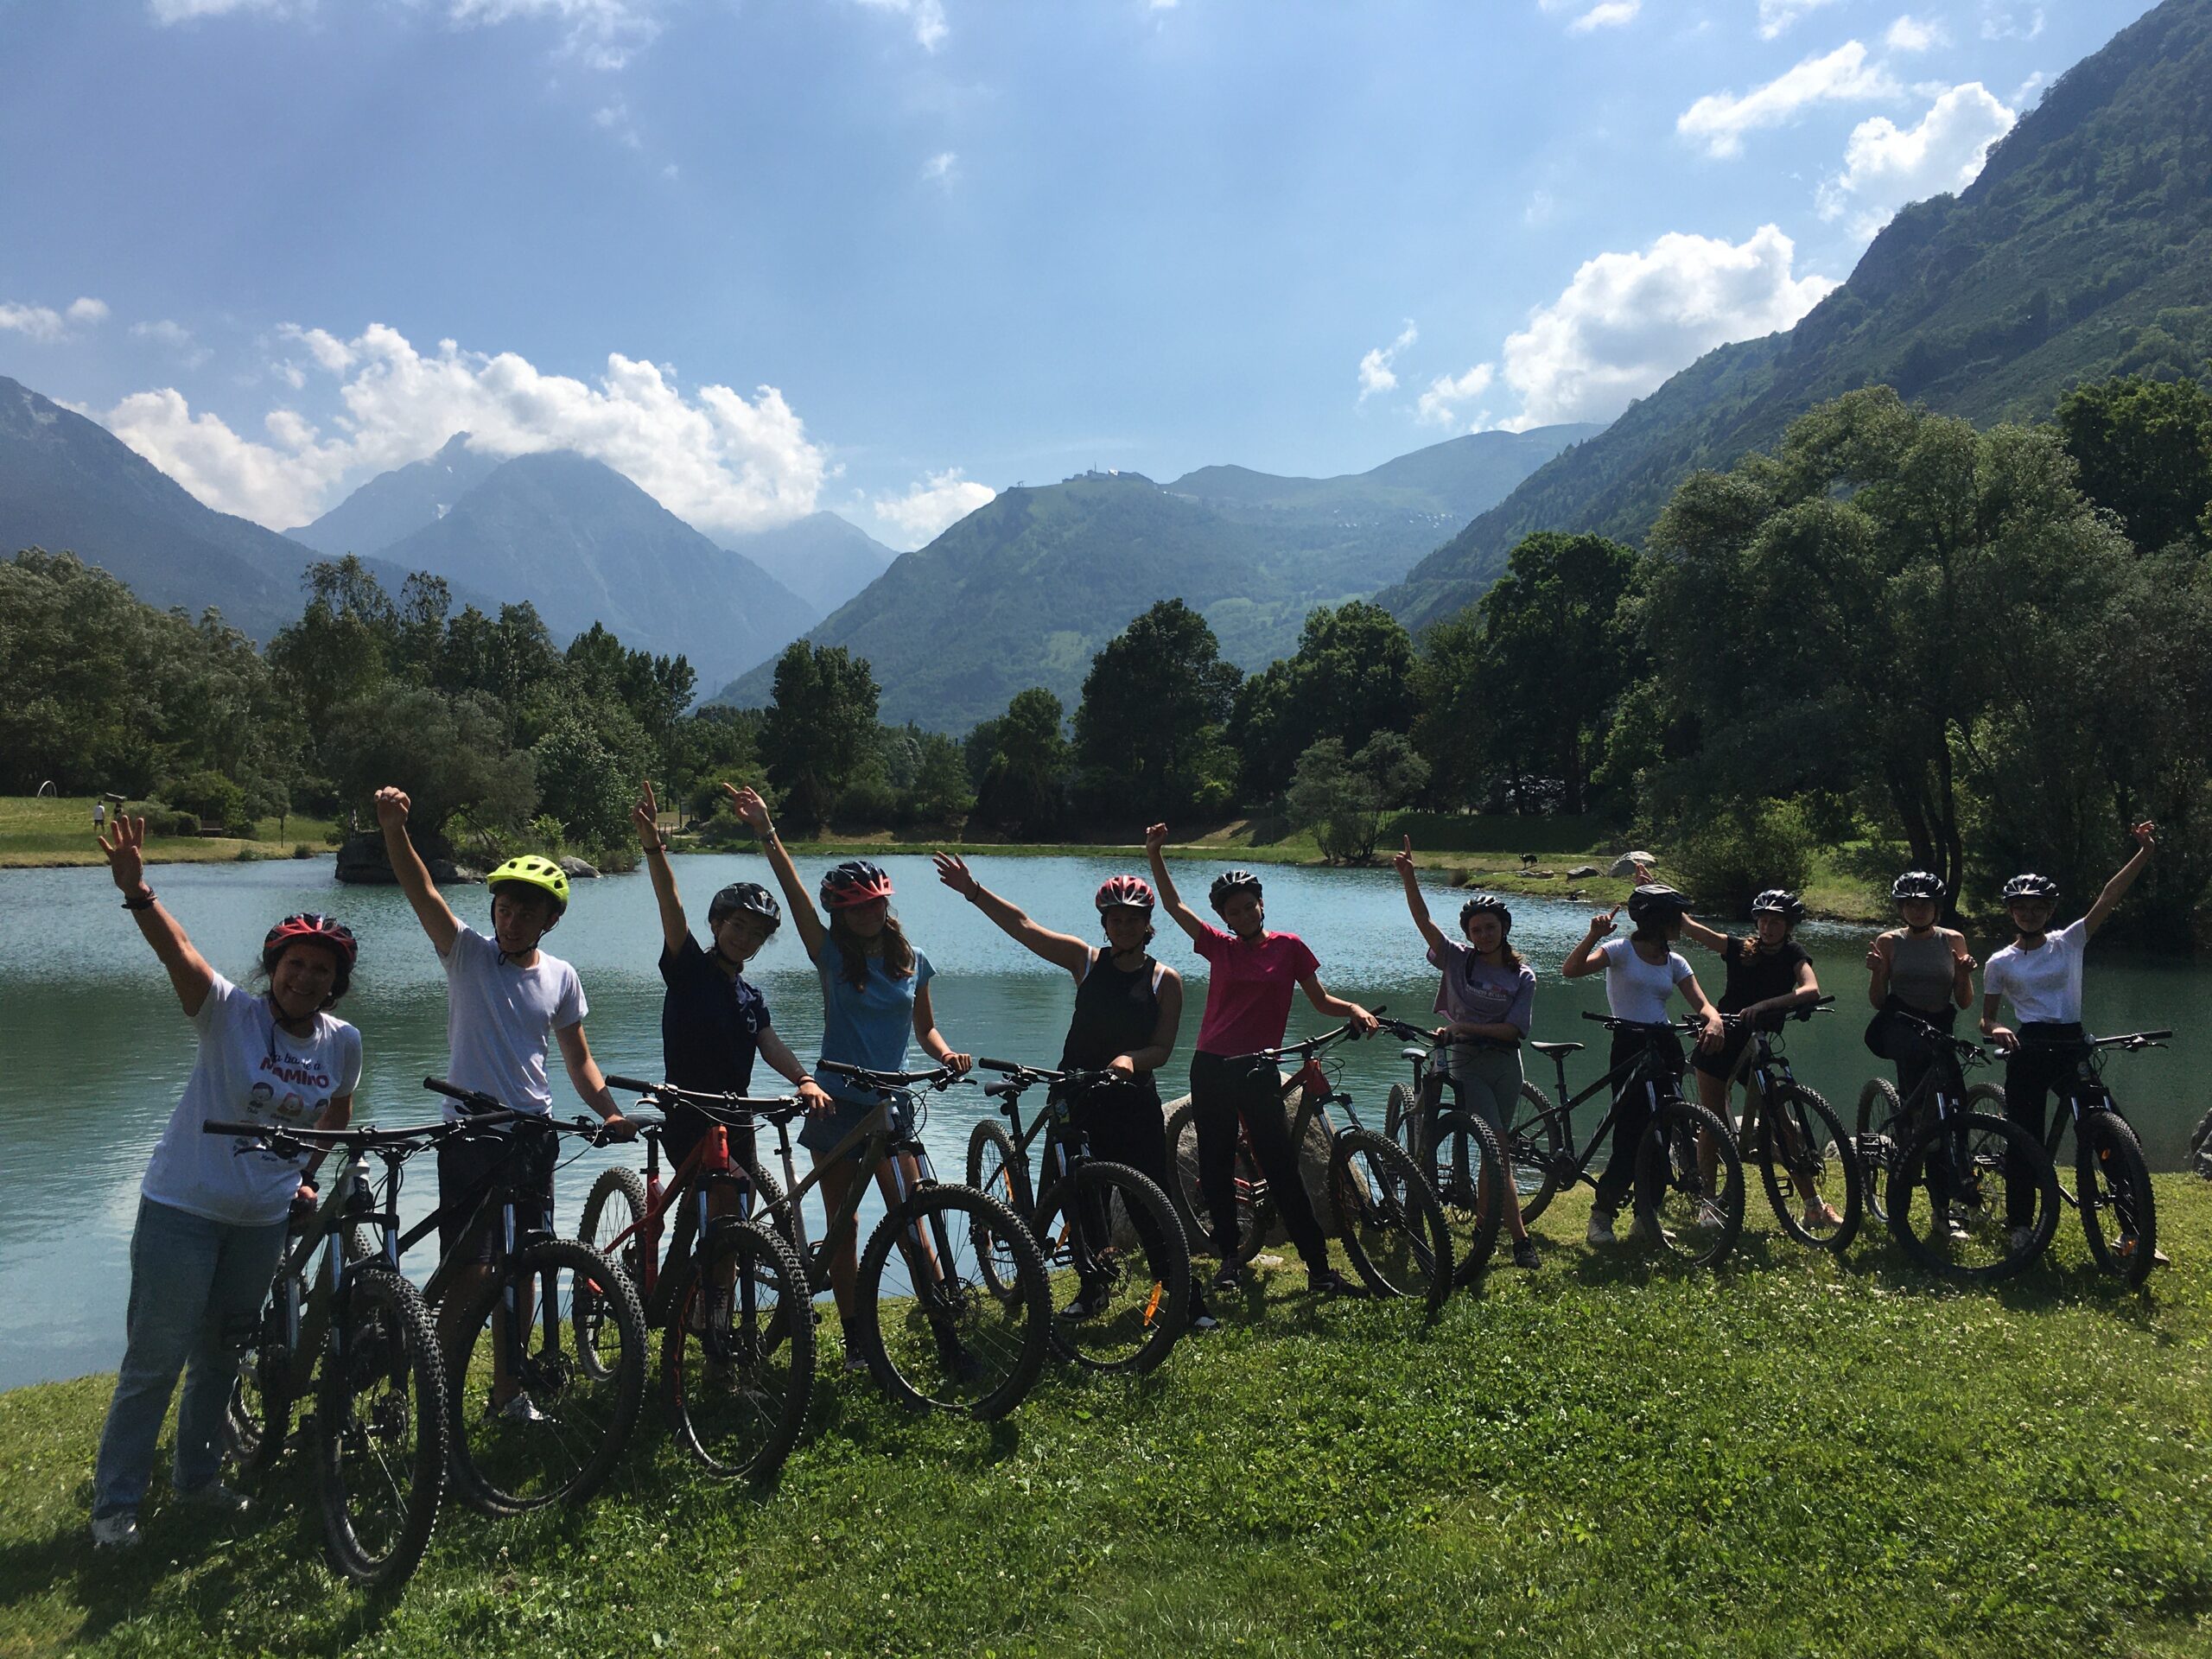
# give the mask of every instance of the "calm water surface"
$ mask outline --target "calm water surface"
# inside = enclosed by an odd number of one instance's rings
[[[193,1033],[103,869],[0,872],[0,1387],[113,1368],[121,1352],[129,1240],[142,1170],[194,1061]],[[430,1121],[436,1104],[418,1085],[446,1065],[444,983],[430,947],[396,889],[339,887],[328,861],[162,866],[151,872],[164,900],[219,971],[243,979],[268,925],[292,910],[331,910],[362,938],[362,964],[340,1012],[363,1029],[366,1066],[355,1119],[393,1125]],[[891,858],[899,915],[938,970],[934,999],[942,1030],[968,1052],[1053,1063],[1071,1005],[1068,979],[1018,947],[936,881],[925,859]],[[2204,969],[2093,950],[2087,988],[2093,1031],[2172,1027],[2184,1033],[2177,1048],[2115,1060],[2112,1076],[2157,1167],[2176,1167],[2212,1092],[2196,1015],[2207,1002]],[[1330,987],[1408,1017],[1425,1016],[1435,988],[1391,872],[1267,869],[1269,924],[1305,936],[1321,958]],[[578,966],[591,1006],[586,1030],[606,1071],[658,1076],[658,920],[644,874],[578,884],[570,912],[548,944]],[[1864,1049],[1866,931],[1813,925],[1800,934],[1845,1012],[1789,1028],[1798,1074],[1846,1111],[1876,1065]],[[1516,899],[1515,942],[1538,969],[1537,1035],[1550,1039],[1592,1039],[1578,1011],[1604,1008],[1601,981],[1560,982],[1556,969],[1586,924],[1587,910],[1557,901]],[[1090,934],[1090,893],[1118,867],[1088,858],[979,858],[978,873],[1050,926]],[[819,991],[788,926],[753,968],[779,1027],[810,1060],[820,1032]],[[944,1172],[957,1178],[982,1093],[964,1087],[934,1097],[925,1135]],[[1360,1111],[1378,1120],[1387,1084],[1406,1071],[1395,1042],[1339,1048]],[[677,880],[696,916],[722,882],[765,877],[757,857],[694,855],[677,860]],[[620,1152],[585,1152],[563,1170],[559,1218],[572,1225],[592,1178]],[[1170,924],[1154,948],[1190,981],[1205,969]],[[1198,1017],[1194,995],[1163,1093],[1178,1095]],[[486,926],[482,888],[447,890],[463,918]],[[426,1214],[435,1184],[426,1162],[404,1208]],[[1692,950],[1702,984],[1718,995],[1718,961]],[[1326,1027],[1300,999],[1293,1036]],[[1599,1074],[1592,1053],[1568,1072],[1577,1089]],[[581,1110],[555,1062],[557,1109]],[[1178,869],[1194,891],[1211,872],[1193,863]],[[1431,901],[1447,924],[1457,900],[1439,890]]]

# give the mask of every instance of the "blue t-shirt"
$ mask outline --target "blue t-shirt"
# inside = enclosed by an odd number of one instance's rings
[[[866,985],[856,988],[846,974],[843,955],[834,939],[825,935],[815,961],[823,989],[824,1027],[820,1058],[878,1071],[894,1072],[904,1071],[916,996],[934,974],[925,955],[915,950],[912,972],[902,977],[891,976],[880,957],[868,957]],[[872,1104],[875,1096],[833,1074],[823,1073],[817,1080],[827,1093],[838,1099]]]

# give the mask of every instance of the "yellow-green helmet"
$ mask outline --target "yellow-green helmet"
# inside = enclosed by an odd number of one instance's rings
[[[502,884],[518,883],[534,887],[550,894],[558,912],[564,912],[570,898],[569,879],[558,865],[538,855],[524,855],[505,861],[486,876],[487,889],[494,893]]]

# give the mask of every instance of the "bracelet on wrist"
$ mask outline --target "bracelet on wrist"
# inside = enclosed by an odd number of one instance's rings
[[[156,896],[151,888],[142,884],[139,893],[136,894],[125,895],[122,901],[122,907],[133,912],[143,911],[150,907],[156,902]]]

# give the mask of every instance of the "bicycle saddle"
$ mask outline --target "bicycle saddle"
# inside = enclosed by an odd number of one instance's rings
[[[1578,1042],[1567,1043],[1532,1041],[1528,1045],[1541,1054],[1549,1057],[1568,1054],[1582,1050],[1586,1045]]]

